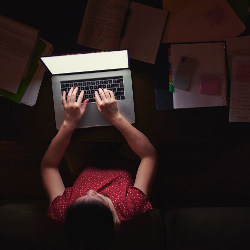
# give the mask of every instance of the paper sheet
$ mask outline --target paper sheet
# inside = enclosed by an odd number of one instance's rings
[[[250,36],[240,36],[242,37],[237,37],[229,39],[226,40],[227,55],[229,64],[230,68],[231,66],[232,56],[250,56]]]
[[[232,122],[250,122],[250,56],[237,56],[232,58],[231,67],[231,83],[230,100],[229,121]]]
[[[37,100],[40,88],[46,68],[45,67],[41,61],[39,61],[39,65],[37,70],[23,97],[21,101],[22,104],[27,104],[25,105],[31,106],[35,105]],[[53,48],[52,44],[51,44],[43,39],[41,40],[46,43],[46,47],[42,55],[43,56],[48,56],[52,54]]]
[[[124,23],[125,18],[129,3],[129,0],[123,0],[119,1],[115,0],[92,0],[88,1],[81,27],[77,41],[77,44],[88,47],[101,50],[113,50],[118,49],[121,34]]]
[[[128,49],[130,58],[142,61],[153,64],[155,63],[164,30],[165,25],[167,20],[167,16],[168,12],[164,10],[138,3],[132,1],[130,5],[130,12],[125,31],[119,47],[121,49]]]
[[[195,42],[223,41],[228,38],[235,37],[241,34],[245,30],[245,26],[226,0],[195,0],[177,13],[172,16],[170,11],[169,19],[167,23],[162,41],[164,43],[172,43]]]

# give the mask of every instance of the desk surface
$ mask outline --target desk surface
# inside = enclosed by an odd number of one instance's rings
[[[226,140],[230,139],[241,140],[245,140],[249,139],[249,124],[229,124],[228,119],[228,108],[224,107],[212,108],[205,108],[182,110],[160,111],[156,110],[154,78],[155,76],[155,66],[141,62],[130,60],[135,101],[135,109],[136,121],[134,126],[147,135],[154,142],[165,141],[198,140]],[[86,1],[77,0],[72,7],[62,3],[61,7],[55,6],[50,6],[46,1],[38,8],[22,2],[22,6],[16,6],[15,10],[10,6],[1,9],[1,13],[11,18],[14,18],[39,29],[41,37],[51,42],[54,46],[54,55],[81,52],[89,49],[75,45],[86,5]],[[32,107],[16,104],[4,98],[0,97],[0,103],[1,107],[0,112],[1,121],[0,126],[0,140],[51,140],[55,135],[57,131],[55,126],[50,73],[46,71],[41,87],[36,105]],[[124,139],[114,127],[96,127],[98,128],[79,129],[75,131],[72,139],[82,141],[120,141]],[[161,5],[161,1],[147,0],[149,1],[141,1],[156,7]]]
[[[132,61],[131,66],[135,107],[135,111],[136,121],[134,126],[143,132],[152,140],[157,142],[162,141],[177,141],[186,138],[193,139],[197,138],[204,139],[226,136],[229,131],[231,126],[228,122],[228,112],[227,108],[223,107],[163,111],[156,110],[154,80],[154,66],[138,62]],[[42,83],[36,106],[32,107],[13,103],[3,98],[0,98],[1,108],[1,130],[0,134],[2,139],[13,140],[51,140],[57,131],[55,127],[54,112],[50,74],[47,72]],[[121,135],[113,126],[107,127],[97,127],[93,128],[77,129],[74,134],[73,139],[81,141],[122,141]]]

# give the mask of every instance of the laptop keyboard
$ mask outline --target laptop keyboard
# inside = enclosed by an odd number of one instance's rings
[[[66,94],[68,93],[72,86],[74,88],[78,87],[78,92],[76,96],[76,101],[81,91],[84,90],[84,99],[89,99],[89,102],[95,102],[94,96],[94,92],[98,90],[100,88],[104,89],[106,88],[114,93],[116,100],[121,100],[125,99],[124,88],[123,80],[123,76],[117,76],[113,77],[109,77],[86,79],[79,80],[75,80],[61,81],[61,93],[66,90]]]

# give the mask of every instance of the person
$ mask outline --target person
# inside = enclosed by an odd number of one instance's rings
[[[59,171],[59,165],[69,144],[73,133],[84,114],[89,100],[87,99],[83,101],[85,91],[81,91],[77,100],[76,96],[79,88],[71,88],[67,96],[64,91],[62,95],[62,103],[64,107],[64,121],[58,132],[51,142],[41,162],[41,175],[43,184],[49,198],[50,204],[47,213],[50,218],[60,222],[64,225],[65,231],[65,235],[70,243],[76,247],[83,246],[91,248],[100,248],[104,249],[111,244],[123,221],[134,219],[137,215],[142,214],[153,209],[152,205],[149,200],[157,169],[157,152],[147,137],[128,122],[119,111],[116,99],[112,91],[105,89],[98,89],[95,93],[95,99],[97,107],[100,112],[123,136],[131,149],[141,160],[134,179],[129,172],[123,169],[101,169],[91,166],[84,168],[71,187],[65,187]]]

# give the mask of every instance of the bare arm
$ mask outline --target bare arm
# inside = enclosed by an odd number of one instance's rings
[[[66,101],[66,95],[64,91],[62,99],[65,111],[65,118],[63,123],[57,134],[53,139],[48,148],[41,162],[41,175],[44,187],[49,197],[49,200],[52,201],[56,197],[64,192],[65,189],[58,167],[69,144],[72,135],[78,123],[83,115],[85,111],[88,100],[85,100],[83,104],[82,103],[84,92],[82,91],[77,101],[76,100],[77,87],[74,91],[73,89],[70,90]]]
[[[135,154],[139,156],[141,160],[140,164],[138,168],[135,181],[134,186],[138,188],[142,191],[148,196],[150,196],[151,191],[157,168],[157,154],[155,149],[146,136],[134,127],[123,117],[120,114],[117,118],[112,121],[113,125],[120,131]]]
[[[152,187],[157,168],[157,154],[155,149],[146,136],[129,123],[123,116],[119,113],[117,105],[113,92],[107,90],[103,90],[99,89],[99,93],[95,92],[96,103],[99,110],[121,133],[124,137],[131,148],[134,152],[136,154],[140,157],[141,161],[138,169],[135,181],[134,186],[138,188],[149,197]]]

